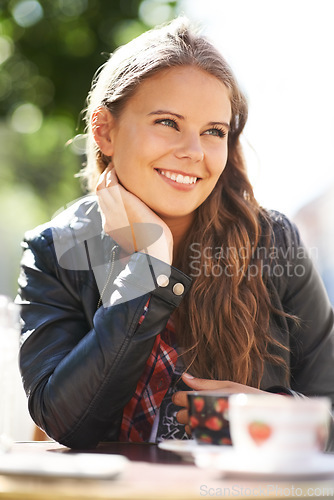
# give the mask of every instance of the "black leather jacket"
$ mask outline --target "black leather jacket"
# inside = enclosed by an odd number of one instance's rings
[[[140,253],[134,254],[128,259],[117,258],[117,248],[111,238],[103,233],[96,198],[90,195],[78,201],[47,224],[27,233],[23,244],[24,250],[19,281],[20,289],[17,301],[21,304],[23,325],[20,364],[24,386],[29,399],[29,409],[34,421],[59,443],[75,448],[91,447],[103,440],[117,440],[124,406],[131,398],[152,348],[156,335],[163,330],[172,312],[179,304],[191,284],[191,279],[178,270]],[[320,278],[300,242],[297,231],[283,215],[272,213],[277,255],[273,263],[266,269],[268,285],[275,307],[300,317],[299,325],[281,316],[273,316],[271,320],[272,335],[289,348],[289,352],[281,352],[290,368],[290,388],[306,395],[326,395],[334,402],[334,343],[333,312]],[[266,390],[286,385],[284,371],[279,367],[266,365],[261,387]],[[160,275],[170,276],[168,286],[158,286]],[[139,319],[149,298],[150,302],[144,321],[138,326]]]

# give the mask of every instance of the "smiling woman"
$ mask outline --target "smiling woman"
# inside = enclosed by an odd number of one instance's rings
[[[197,34],[183,18],[144,34],[116,51],[102,68],[93,83],[86,112],[88,143],[84,175],[91,192],[49,223],[25,235],[19,301],[22,307],[23,334],[20,361],[29,407],[35,422],[57,441],[72,447],[95,446],[100,440],[157,441],[167,438],[189,438],[186,390],[220,389],[227,393],[268,392],[327,396],[334,400],[334,350],[333,313],[320,280],[293,226],[284,215],[262,209],[255,199],[248,178],[239,139],[247,119],[247,104],[227,63],[208,40]]]

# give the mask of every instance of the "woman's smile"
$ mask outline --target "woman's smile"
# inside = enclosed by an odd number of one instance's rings
[[[183,173],[175,171],[156,169],[156,170],[161,176],[165,178],[164,181],[169,183],[172,186],[177,189],[190,189],[201,179],[196,176],[189,173]]]

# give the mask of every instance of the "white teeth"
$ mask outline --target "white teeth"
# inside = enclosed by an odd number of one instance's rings
[[[176,174],[169,171],[167,171],[159,170],[159,173],[176,182],[182,184],[192,184],[196,183],[197,179],[197,177],[193,177],[187,176],[189,175],[184,176],[181,174]]]

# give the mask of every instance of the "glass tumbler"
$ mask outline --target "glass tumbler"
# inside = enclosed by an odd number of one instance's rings
[[[19,307],[15,304],[6,296],[0,294],[0,451],[7,451],[11,446],[12,441],[14,413],[16,410],[16,403],[17,393],[15,383],[18,367],[19,335],[20,328],[19,323]]]

